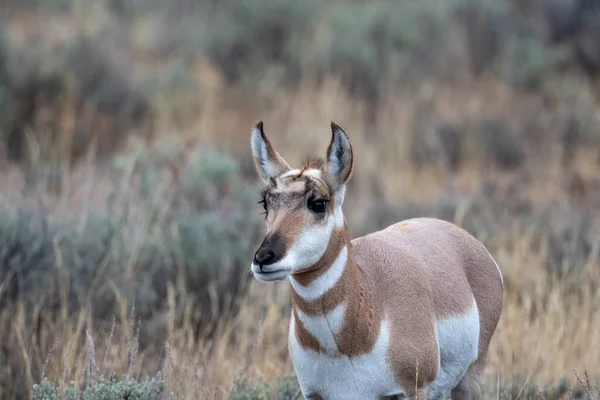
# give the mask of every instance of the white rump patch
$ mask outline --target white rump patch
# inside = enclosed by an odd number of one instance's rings
[[[304,299],[310,301],[316,300],[322,296],[331,288],[336,284],[342,275],[348,258],[348,250],[347,246],[344,246],[337,258],[325,273],[306,286],[301,285],[295,280],[293,276],[290,276],[290,282],[297,294]]]
[[[430,385],[428,393],[428,399],[438,399],[447,394],[457,385],[464,376],[468,368],[477,359],[478,354],[480,327],[479,312],[474,298],[473,301],[473,306],[467,313],[461,316],[447,318],[437,322],[437,338],[440,357],[438,367],[438,374],[436,378]]]
[[[328,313],[326,315],[310,316],[297,309],[298,316],[306,328],[319,342],[322,347],[332,354],[339,351],[335,337],[341,330],[343,325],[346,308],[346,303],[341,303]]]
[[[349,358],[345,356],[333,356],[303,348],[297,341],[295,333],[295,322],[293,314],[290,323],[289,343],[290,353],[303,394],[317,392],[324,398],[330,400],[346,400],[350,398],[365,400],[378,400],[381,396],[401,395],[406,393],[405,389],[396,383],[394,372],[388,363],[390,335],[390,329],[387,321],[382,321],[379,336],[371,352],[357,357]]]

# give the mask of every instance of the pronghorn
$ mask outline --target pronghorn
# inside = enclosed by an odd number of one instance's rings
[[[251,147],[258,174],[265,183],[261,201],[266,213],[267,234],[254,256],[251,269],[255,278],[262,281],[290,279],[292,306],[288,347],[303,395],[308,399],[371,400],[390,398],[440,399],[451,392],[452,399],[479,399],[488,346],[500,317],[503,294],[503,281],[499,267],[482,243],[456,225],[438,219],[419,218],[402,221],[377,232],[351,240],[342,210],[346,184],[353,170],[353,152],[350,140],[342,128],[331,122],[332,138],[327,151],[327,160],[308,161],[302,169],[293,169],[274,149],[265,135],[262,120],[251,130]]]

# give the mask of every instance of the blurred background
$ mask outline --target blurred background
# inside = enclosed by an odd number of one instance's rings
[[[254,283],[248,267],[265,230],[258,198],[261,186],[251,159],[249,137],[252,126],[261,119],[275,148],[294,166],[309,156],[325,156],[332,120],[344,126],[354,145],[355,169],[343,207],[354,238],[410,216],[434,216],[457,223],[489,247],[504,274],[505,298],[502,318],[491,345],[486,385],[489,398],[524,398],[528,395],[559,399],[571,384],[577,396],[600,380],[600,3],[595,0],[483,0],[327,1],[305,0],[1,0],[0,11],[0,397],[7,400],[109,392],[149,399],[174,393],[178,398],[293,399],[299,390],[286,352],[290,304],[287,284]]]

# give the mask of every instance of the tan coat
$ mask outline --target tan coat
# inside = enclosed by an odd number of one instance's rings
[[[272,281],[290,278],[293,310],[290,323],[289,350],[304,396],[310,399],[344,400],[349,399],[373,400],[396,395],[436,400],[451,392],[453,399],[478,399],[481,395],[480,382],[485,365],[487,350],[501,313],[503,285],[500,269],[482,243],[454,224],[433,218],[410,219],[363,237],[350,240],[342,209],[346,183],[353,170],[353,155],[351,143],[342,128],[332,123],[332,140],[328,150],[327,162],[310,162],[301,169],[293,170],[272,147],[259,123],[252,132],[252,147],[257,170],[267,186],[263,189],[261,202],[266,210],[267,235],[255,254],[251,269],[258,280]]]

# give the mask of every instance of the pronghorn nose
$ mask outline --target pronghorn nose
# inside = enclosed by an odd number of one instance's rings
[[[258,265],[262,269],[263,266],[272,264],[278,261],[283,257],[285,250],[285,246],[284,242],[281,236],[277,232],[266,237],[261,245],[254,255],[254,263]]]
[[[264,248],[260,248],[255,254],[254,259],[255,264],[257,264],[261,267],[264,265],[268,265],[272,263],[275,258],[275,254],[272,250]]]

